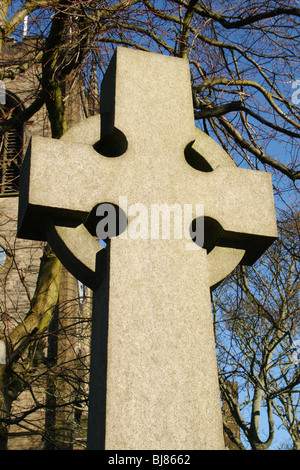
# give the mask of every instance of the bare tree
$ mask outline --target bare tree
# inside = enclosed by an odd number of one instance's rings
[[[295,353],[300,336],[300,304],[299,291],[300,287],[299,242],[299,211],[296,218],[283,220],[280,225],[281,239],[275,243],[253,268],[239,268],[214,296],[214,312],[216,316],[216,332],[220,378],[220,384],[223,396],[230,408],[232,415],[252,449],[266,449],[272,444],[275,435],[274,416],[275,411],[290,434],[295,449],[299,449],[299,430],[300,368]],[[268,432],[267,438],[262,437],[260,425],[263,409],[267,410]],[[232,392],[230,385],[233,381],[239,384],[239,400]],[[237,444],[244,449],[241,439]]]
[[[7,62],[0,56],[1,65],[0,80],[14,80],[36,67],[37,85],[29,96],[9,114],[1,113],[0,132],[2,138],[19,123],[25,123],[46,107],[53,138],[59,138],[67,131],[66,100],[66,84],[80,78],[88,88],[91,67],[100,81],[115,47],[119,45],[183,58],[190,61],[195,120],[198,126],[218,141],[239,165],[249,168],[272,171],[275,194],[278,202],[290,200],[296,191],[299,178],[298,143],[300,132],[297,80],[299,73],[299,24],[300,10],[295,0],[256,2],[248,0],[237,2],[233,5],[225,1],[163,0],[158,2],[147,0],[107,0],[100,3],[94,0],[46,0],[34,1],[2,0],[0,7],[0,54],[9,37],[21,35],[24,18],[29,18],[28,34],[40,36],[33,52]],[[5,441],[12,403],[24,387],[30,388],[29,380],[23,380],[17,371],[20,365],[30,361],[49,328],[54,322],[62,266],[47,244],[42,257],[36,288],[29,311],[25,312],[21,320],[9,334],[3,328],[0,339],[6,343],[8,363],[0,365],[2,432]],[[261,365],[272,363],[277,343],[287,352],[291,338],[280,329],[284,319],[271,323],[272,316],[261,315],[257,301],[264,306],[266,301],[256,294],[264,287],[266,295],[272,276],[268,280],[258,272],[245,270],[236,275],[235,287],[231,284],[226,286],[237,296],[244,292],[243,301],[238,301],[249,327],[246,331],[250,350],[257,346],[257,357],[261,356]],[[257,393],[252,397],[253,409],[265,400],[270,416],[270,438],[263,445],[257,432],[257,416],[248,427],[241,418],[240,424],[253,447],[267,447],[273,435],[271,414],[284,409],[292,409],[294,403],[278,402],[288,396],[282,393],[284,376],[291,384],[295,379],[290,370],[277,381],[280,392],[266,394],[265,378],[255,374]],[[238,338],[232,319],[233,300],[228,293],[226,309],[228,313],[227,330]],[[267,342],[269,349],[263,349],[254,333],[258,321],[260,325],[260,339]],[[285,307],[289,313],[294,301],[290,293]],[[283,276],[285,267],[282,262],[277,268],[279,276]],[[55,392],[51,406],[60,407]],[[241,370],[247,358],[239,355]],[[286,426],[292,429],[294,421],[286,419]],[[269,263],[274,269],[274,252]],[[296,260],[295,249],[289,259]],[[225,372],[226,381],[233,372]],[[254,341],[250,347],[250,331]],[[274,299],[274,310],[279,308]]]
[[[51,0],[38,2],[27,1],[7,20],[7,7],[19,2],[4,2],[2,7],[2,40],[15,30],[26,15],[32,15],[36,22],[43,19],[47,40],[43,62],[48,65],[44,74],[44,89],[59,81],[84,60],[93,56],[102,72],[110,57],[112,49],[118,45],[159,52],[189,59],[191,66],[196,120],[203,129],[218,139],[233,157],[251,167],[273,170],[288,177],[291,183],[299,179],[297,156],[297,140],[299,136],[299,111],[296,85],[299,72],[298,52],[299,40],[297,33],[300,11],[295,1],[269,1],[257,5],[250,1],[239,2],[233,6],[225,2],[183,0],[161,1],[159,9],[149,0],[131,0],[127,2],[106,1],[101,4],[92,0],[78,0],[74,2]],[[70,21],[78,32],[77,41],[63,45],[62,39],[67,31],[61,25]],[[290,149],[287,155],[276,154],[270,146],[270,142]],[[24,62],[20,68],[20,63],[15,65],[16,74],[30,66],[30,62]],[[13,73],[12,65],[2,70],[0,78]],[[48,15],[55,11],[54,17]],[[52,94],[48,92],[43,99]]]

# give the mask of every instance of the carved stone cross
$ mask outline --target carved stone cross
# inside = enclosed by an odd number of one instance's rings
[[[101,116],[90,118],[74,126],[61,140],[33,137],[22,168],[18,232],[20,237],[48,241],[64,265],[79,279],[94,290],[93,321],[88,445],[89,449],[220,449],[224,447],[210,296],[210,290],[225,278],[239,263],[252,264],[270,245],[277,236],[271,177],[268,173],[238,169],[227,153],[210,138],[195,127],[188,62],[182,59],[118,48],[103,79],[101,94]],[[100,203],[112,203],[118,210],[119,216],[125,215],[127,222],[109,242],[107,249],[102,249],[95,237],[97,224],[96,209]],[[185,237],[171,235],[176,228],[172,208],[191,208],[189,224],[200,219],[195,209],[197,205],[204,205],[204,247]],[[169,219],[170,237],[162,237],[160,229],[147,225],[137,230],[137,215],[144,211],[142,221],[153,213],[153,207],[170,209],[162,214]]]

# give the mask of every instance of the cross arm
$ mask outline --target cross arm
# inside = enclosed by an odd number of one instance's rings
[[[112,185],[111,176],[113,174],[114,184],[119,188],[123,179],[118,177],[120,172],[114,170],[114,159],[99,155],[90,145],[34,136],[31,141],[23,163],[20,181],[18,232],[18,237],[40,240],[47,240],[48,223],[70,227],[75,227],[84,221],[93,207],[100,202],[113,202],[106,199],[101,201],[101,193],[109,199],[110,189]]]

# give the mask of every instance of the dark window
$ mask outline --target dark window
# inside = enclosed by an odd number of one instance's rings
[[[23,139],[23,124],[17,124],[10,130],[4,133],[0,132],[0,194],[18,194],[19,177],[22,161]],[[15,117],[18,112],[21,108],[20,101],[13,95],[7,92],[6,97],[6,103],[0,106],[0,120],[6,120]]]

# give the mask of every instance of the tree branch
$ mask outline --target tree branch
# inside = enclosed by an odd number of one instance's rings
[[[58,289],[60,281],[61,269],[61,264],[48,245],[46,245],[41,262],[35,293],[32,301],[32,305],[23,322],[19,323],[17,327],[6,337],[1,338],[7,343],[9,364],[16,361],[28,346],[35,336],[44,331],[47,327],[51,319],[53,310],[58,300]]]
[[[35,113],[39,111],[44,104],[45,103],[44,94],[41,90],[37,96],[34,102],[27,108],[21,111],[20,111],[11,118],[4,121],[0,121],[0,129],[1,133],[7,132],[7,131],[16,127],[19,123],[24,123],[32,117]]]
[[[293,16],[300,17],[300,9],[298,8],[279,7],[274,9],[259,13],[250,15],[244,18],[240,18],[234,21],[228,21],[225,16],[222,15],[211,10],[206,7],[196,7],[195,9],[196,13],[203,18],[212,19],[216,21],[222,25],[226,29],[237,29],[242,27],[251,25],[259,21],[272,18],[279,16],[289,15]],[[184,6],[188,9],[188,3],[183,0],[173,0],[178,4]]]
[[[234,86],[249,86],[255,88],[261,92],[275,111],[287,121],[298,129],[300,129],[300,124],[289,118],[280,108],[274,101],[274,97],[281,102],[285,100],[278,96],[276,96],[272,93],[268,92],[264,87],[255,81],[251,80],[243,79],[236,79],[218,78],[214,78],[216,79],[207,80],[202,84],[195,87],[196,91],[200,92],[207,88],[212,88],[217,85]]]
[[[208,106],[204,106],[203,105],[204,109],[200,111],[195,111],[194,115],[196,120],[197,119],[202,119],[207,118],[218,117],[223,116],[223,115],[233,111],[238,111],[242,110],[243,106],[241,102],[239,101],[232,101],[234,102],[224,104],[217,106],[213,106],[213,104],[209,104]]]
[[[287,167],[269,156],[261,149],[256,148],[253,144],[243,138],[237,129],[227,120],[225,116],[222,116],[218,118],[222,125],[237,144],[254,155],[262,163],[268,165],[286,175],[293,181],[300,179],[300,171],[295,171]]]
[[[198,2],[198,0],[190,0],[187,7],[183,21],[180,36],[179,51],[178,55],[183,58],[187,58],[188,56],[188,40],[190,29],[190,25],[195,11],[195,7]]]

